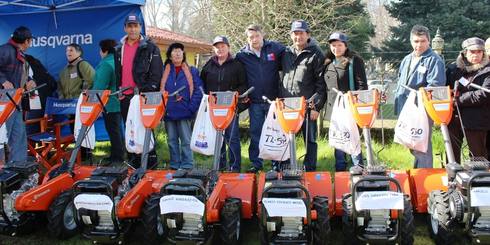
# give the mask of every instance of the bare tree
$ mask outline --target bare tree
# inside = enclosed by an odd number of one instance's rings
[[[162,13],[163,5],[161,0],[147,0],[145,4],[145,20],[147,25],[157,27],[163,27],[162,17]]]
[[[361,35],[366,35],[361,31],[365,28],[367,32],[372,32],[371,25],[363,7],[358,0],[271,0],[267,1],[261,0],[235,1],[225,0],[213,0],[213,22],[217,33],[228,35],[231,39],[234,49],[237,49],[245,44],[244,29],[247,25],[254,23],[262,25],[267,33],[267,38],[273,39],[285,43],[290,43],[289,34],[290,24],[293,19],[303,19],[308,22],[312,31],[312,36],[316,38],[323,47],[326,47],[328,36],[333,30],[340,30],[346,32],[352,36]],[[367,42],[368,37],[360,36],[361,43]]]

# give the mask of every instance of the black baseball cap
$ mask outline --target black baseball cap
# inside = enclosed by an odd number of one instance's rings
[[[127,16],[124,23],[126,25],[131,23],[140,24],[142,23],[139,20],[138,16],[134,14],[131,14]]]
[[[18,43],[22,43],[29,39],[34,38],[31,32],[28,28],[24,26],[20,26],[15,29],[12,35],[12,39],[16,42]]]
[[[303,20],[296,20],[292,22],[291,27],[291,32],[299,31],[304,32],[310,32],[309,27],[307,22]]]
[[[229,42],[227,37],[225,36],[216,36],[213,40],[213,46],[219,43],[223,43],[227,45],[229,45]]]
[[[331,34],[328,40],[329,44],[330,43],[334,41],[340,41],[346,43],[347,43],[348,39],[347,35],[343,34],[345,33],[337,32],[335,32]]]

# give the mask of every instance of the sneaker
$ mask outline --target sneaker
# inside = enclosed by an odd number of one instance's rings
[[[251,173],[257,173],[262,170],[262,168],[258,168],[254,166],[253,166],[246,172]]]

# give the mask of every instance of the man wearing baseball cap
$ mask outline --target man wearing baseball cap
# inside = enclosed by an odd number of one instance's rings
[[[237,91],[241,93],[245,92],[247,88],[247,83],[245,70],[242,64],[231,55],[230,50],[230,45],[227,37],[223,36],[216,36],[213,40],[213,47],[214,55],[207,62],[202,69],[200,77],[203,81],[206,93],[220,91]],[[228,155],[229,165],[226,170],[229,170],[233,172],[240,172],[241,168],[241,152],[239,132],[239,121],[237,116],[225,131],[225,140],[229,142]],[[226,154],[222,154],[220,161],[220,168],[224,170],[226,163]],[[225,153],[227,143],[222,145],[222,152]]]
[[[159,91],[161,78],[163,73],[163,64],[158,46],[146,38],[141,33],[141,24],[139,16],[131,14],[125,18],[124,30],[127,35],[122,38],[120,44],[116,46],[114,55],[116,79],[118,87],[129,87],[133,88],[124,92],[120,98],[121,112],[124,122],[126,121],[131,99],[135,92],[135,88],[142,92]],[[130,161],[135,167],[139,167],[139,159],[133,154],[129,154],[128,157]],[[155,155],[154,150],[149,155]],[[150,167],[154,163],[149,163]],[[154,159],[152,156],[148,159]]]
[[[310,37],[310,30],[307,22],[303,20],[296,20],[291,23],[290,37],[292,41],[292,45],[286,48],[282,61],[283,77],[282,82],[280,85],[279,97],[298,97],[303,96],[308,99],[317,92],[318,97],[307,111],[308,118],[304,122],[301,129],[305,140],[306,150],[306,154],[304,160],[304,167],[306,171],[315,171],[316,169],[318,144],[316,143],[317,127],[317,119],[326,99],[326,85],[321,75],[323,68],[324,56],[316,41]]]
[[[25,59],[25,52],[31,45],[33,37],[31,32],[27,27],[21,26],[16,28],[8,42],[0,47],[0,77],[0,83],[4,89],[24,88],[28,90],[35,88],[36,84],[29,75],[29,65]],[[8,161],[14,164],[17,162],[25,162],[27,158],[27,138],[25,125],[22,116],[22,112],[18,110],[14,110],[12,114],[6,123],[9,149],[10,151]]]

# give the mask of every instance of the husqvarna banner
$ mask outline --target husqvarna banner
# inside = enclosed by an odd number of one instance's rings
[[[124,19],[131,13],[141,16],[141,12],[140,5],[135,4],[133,5],[108,4],[105,6],[85,6],[79,9],[52,11],[47,10],[43,12],[23,13],[14,13],[8,14],[0,12],[0,43],[2,44],[8,41],[14,29],[19,26],[25,26],[30,29],[34,37],[31,48],[27,50],[27,53],[32,55],[40,60],[50,73],[57,78],[57,75],[67,62],[65,54],[66,46],[72,43],[76,43],[80,45],[84,51],[83,56],[85,60],[87,60],[95,67],[100,60],[98,44],[100,40],[111,38],[117,40],[124,36]],[[143,17],[139,19],[143,22]]]

